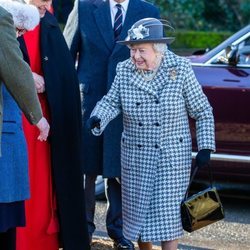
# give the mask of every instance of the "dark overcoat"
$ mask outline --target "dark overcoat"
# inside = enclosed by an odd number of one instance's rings
[[[63,246],[64,250],[78,250],[89,249],[87,228],[85,214],[83,184],[81,169],[81,113],[79,88],[77,76],[72,58],[60,29],[54,16],[47,12],[44,18],[41,19],[40,43],[41,53],[41,63],[45,81],[45,86],[51,117],[51,152],[52,168],[59,210],[60,230],[62,236]],[[20,39],[20,45],[26,59],[28,59],[27,52],[24,41]]]
[[[118,44],[115,42],[111,20],[109,1],[97,0],[76,0],[75,6],[68,19],[67,25],[64,30],[64,36],[75,60],[79,51],[79,58],[77,70],[79,79],[83,92],[83,112],[84,110],[83,124],[84,125],[95,105],[108,91],[114,79],[117,63],[126,60],[129,56],[129,49],[125,46]],[[83,125],[83,143],[84,172],[91,175],[101,174],[105,177],[120,177],[120,141],[122,129],[122,118],[120,116],[110,123],[102,136],[95,139]],[[144,1],[138,0],[130,0],[122,30],[120,36],[121,41],[126,38],[128,29],[137,21],[143,18],[150,17],[159,18],[159,10],[154,6]]]

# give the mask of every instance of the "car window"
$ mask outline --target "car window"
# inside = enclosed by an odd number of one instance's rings
[[[239,44],[238,47],[239,64],[241,64],[250,65],[250,37],[248,37],[248,38]]]
[[[250,35],[243,40],[237,43],[237,42],[227,47],[219,53],[218,54],[211,63],[214,64],[229,64],[229,58],[232,57],[232,53],[236,53],[235,58],[237,58],[237,66],[250,66]]]

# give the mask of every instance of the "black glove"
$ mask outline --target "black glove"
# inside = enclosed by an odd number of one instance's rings
[[[196,156],[196,164],[199,168],[205,166],[210,162],[210,158],[211,150],[207,149],[203,149],[199,151]]]
[[[96,116],[94,116],[90,118],[86,121],[86,128],[89,130],[96,128],[98,128],[99,130],[100,126],[101,119]]]

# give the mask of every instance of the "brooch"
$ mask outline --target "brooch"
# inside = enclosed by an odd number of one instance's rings
[[[170,77],[171,80],[175,81],[177,76],[177,72],[175,68],[171,68],[169,71]]]

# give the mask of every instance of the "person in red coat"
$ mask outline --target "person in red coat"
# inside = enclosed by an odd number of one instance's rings
[[[59,237],[62,241],[62,246],[64,250],[86,250],[90,249],[88,237],[84,206],[84,192],[82,183],[81,164],[81,118],[80,97],[77,76],[72,58],[57,22],[54,16],[46,10],[50,8],[51,0],[32,0],[27,2],[38,7],[41,18],[40,24],[32,32],[28,32],[19,40],[21,49],[23,52],[25,60],[30,64],[32,70],[36,88],[39,95],[40,102],[44,113],[51,123],[51,134],[47,143],[38,143],[34,139],[36,136],[36,131],[29,125],[25,119],[23,121],[24,130],[28,145],[29,168],[31,189],[31,199],[26,202],[26,209],[27,227],[17,229],[17,250],[58,250],[59,246]]]

